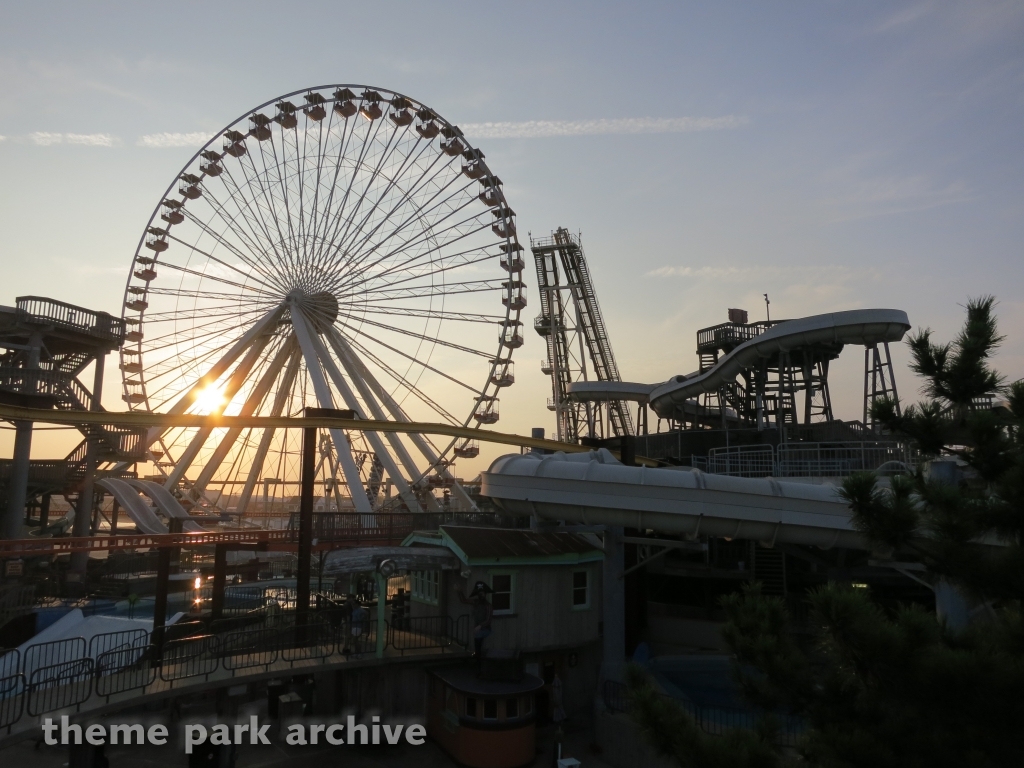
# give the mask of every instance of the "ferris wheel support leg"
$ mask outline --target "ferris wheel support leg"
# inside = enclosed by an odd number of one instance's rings
[[[358,367],[361,379],[365,381],[382,402],[396,421],[409,422],[410,420],[401,407],[380,384],[353,350],[349,348],[352,362]],[[431,466],[435,466],[438,472],[444,476],[451,477],[446,467],[437,466],[439,459],[438,455],[422,435],[417,433],[407,433],[410,439]],[[479,509],[459,483],[455,482],[453,486],[453,492],[471,511],[475,512]]]
[[[271,310],[253,325],[243,336],[239,338],[218,362],[178,399],[168,411],[169,414],[176,415],[184,413],[193,403],[197,394],[208,385],[218,379],[258,337],[274,327],[283,312],[283,307],[279,306]],[[164,428],[154,427],[149,430],[146,439],[147,448],[163,434]]]
[[[386,420],[387,416],[374,395],[380,391],[379,385],[374,379],[370,385],[365,378],[370,374],[341,334],[332,326],[327,335],[330,344],[345,368],[350,378],[355,384],[364,402],[369,406],[374,419]],[[418,467],[397,433],[387,433],[386,438],[410,477],[417,478],[423,473]],[[426,498],[432,512],[441,512],[441,506],[431,492]]]
[[[403,500],[412,512],[418,513],[423,511],[403,474],[399,470],[393,458],[386,448],[379,434],[375,432],[366,432],[365,437],[376,453],[378,458],[395,484]],[[318,336],[311,336],[311,341],[326,372],[340,392],[348,408],[352,409],[362,420],[367,418],[366,413],[352,391],[348,383]],[[354,378],[358,387],[358,377]]]
[[[288,359],[295,353],[294,336],[283,343],[269,366],[242,406],[239,415],[245,417],[252,416],[269,392]],[[240,428],[231,428],[223,438],[191,487],[193,495],[202,493],[244,430]]]
[[[243,490],[236,508],[236,512],[240,517],[245,514],[250,500],[262,472],[264,464],[276,431],[274,427],[265,429],[249,470]],[[276,394],[271,415],[277,418],[281,415],[290,397],[292,388],[298,373],[301,355],[296,349],[289,360],[280,386]]]
[[[292,324],[301,348],[307,371],[320,407],[331,408],[335,406],[318,359],[310,330],[300,310],[293,304]],[[331,429],[330,432],[356,511],[362,514],[369,514],[373,511],[352,454],[351,446],[345,433],[340,429]]]
[[[270,338],[268,334],[256,338],[255,342],[231,375],[223,393],[223,404],[215,410],[214,415],[220,415],[226,406],[238,391],[259,359]],[[212,428],[201,428],[178,459],[164,484],[165,489],[171,490],[181,481],[209,437],[212,433]],[[208,379],[212,382],[217,379]]]

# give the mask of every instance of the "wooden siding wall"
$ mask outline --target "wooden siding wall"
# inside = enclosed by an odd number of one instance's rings
[[[441,606],[433,606],[413,601],[413,616],[438,615],[445,611],[454,619],[471,613],[471,607],[460,602],[457,591],[461,588],[465,596],[477,580],[491,584],[493,573],[514,573],[513,615],[495,615],[492,622],[492,633],[484,646],[493,649],[517,649],[525,653],[542,649],[577,647],[598,641],[601,606],[601,562],[579,565],[539,565],[499,567],[475,566],[467,583],[451,572],[443,573]],[[572,610],[572,573],[584,569],[589,573],[589,608]]]

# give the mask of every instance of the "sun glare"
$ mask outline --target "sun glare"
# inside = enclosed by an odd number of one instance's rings
[[[206,415],[219,411],[224,405],[226,401],[221,387],[214,385],[207,387],[197,394],[195,401],[196,412]]]

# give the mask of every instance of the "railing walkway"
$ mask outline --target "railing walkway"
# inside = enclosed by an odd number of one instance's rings
[[[692,457],[693,466],[712,474],[721,474],[740,477],[842,477],[861,471],[874,471],[884,474],[898,474],[913,471],[918,459],[917,452],[901,443],[877,441],[792,443],[777,446],[765,445],[734,446],[711,449],[706,457]]]
[[[433,616],[406,618],[397,623],[385,623],[384,659],[376,658],[377,622],[368,618],[356,621],[335,611],[320,611],[311,623],[296,626],[286,614],[220,620],[209,627],[198,621],[168,626],[161,641],[140,628],[83,638],[72,638],[33,645],[23,650],[0,651],[0,744],[37,732],[42,718],[59,714],[99,714],[163,698],[235,684],[241,678],[249,682],[290,674],[398,661],[410,653],[408,660],[423,660],[447,654],[468,655],[468,617]]]

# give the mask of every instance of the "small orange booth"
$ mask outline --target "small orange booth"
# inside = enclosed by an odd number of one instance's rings
[[[475,667],[461,666],[434,670],[431,685],[427,733],[458,762],[470,768],[517,768],[533,762],[536,756],[535,693],[543,687],[542,679],[528,674],[519,674],[516,680],[483,679]]]

